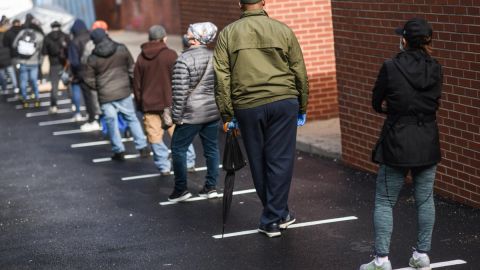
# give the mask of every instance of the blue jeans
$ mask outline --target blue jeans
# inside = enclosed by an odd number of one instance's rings
[[[8,67],[1,69],[0,70],[0,80],[2,88],[3,91],[7,90],[7,75],[11,80],[13,88],[18,88],[16,76],[15,71],[13,66],[8,66]]]
[[[78,114],[80,113],[81,101],[82,92],[81,85],[79,84],[71,84],[71,91],[72,101],[76,108],[76,109],[75,113]]]
[[[218,135],[219,123],[217,120],[212,122],[203,124],[185,124],[176,126],[172,138],[172,154],[173,166],[175,177],[175,190],[180,192],[187,189],[187,166],[186,153],[194,138],[198,133],[201,139],[204,152],[204,156],[206,159],[207,170],[205,186],[210,188],[216,186],[218,176],[219,164]]]
[[[20,64],[20,86],[21,94],[24,100],[28,99],[27,98],[26,87],[27,89],[27,84],[29,81],[33,89],[35,96],[36,99],[39,99],[39,91],[37,81],[38,77],[39,67],[38,65],[30,65]]]
[[[168,147],[162,142],[158,143],[151,143],[153,154],[154,162],[157,168],[162,172],[167,172],[171,170],[171,165],[169,160],[168,159],[169,154],[168,151]],[[195,166],[195,160],[196,156],[193,144],[189,144],[186,155],[187,168],[190,168]]]
[[[410,169],[414,184],[414,194],[417,211],[417,244],[416,249],[421,252],[426,253],[430,251],[432,234],[435,218],[435,210],[433,194],[433,188],[436,170],[436,165],[424,167],[411,168],[405,168],[393,167],[386,165],[381,165],[379,169],[376,184],[376,191],[374,217],[375,235],[375,252],[377,256],[388,256],[391,236],[393,229],[393,217],[392,210],[397,201],[401,189],[404,183],[405,178]]]
[[[109,132],[108,132],[112,146],[112,151],[115,153],[125,152],[125,148],[121,140],[122,140],[118,125],[118,113],[121,113],[127,123],[131,133],[134,139],[135,147],[138,150],[145,148],[147,145],[146,137],[144,133],[140,123],[136,115],[134,105],[131,96],[123,99],[102,104],[101,109],[105,119]]]

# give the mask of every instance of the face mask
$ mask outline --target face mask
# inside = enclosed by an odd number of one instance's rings
[[[403,37],[400,38],[399,49],[402,51],[406,50],[405,49],[403,45]]]

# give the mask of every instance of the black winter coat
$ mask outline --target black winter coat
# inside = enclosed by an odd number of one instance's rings
[[[18,56],[16,51],[17,50],[13,49],[13,44],[16,37],[23,28],[20,26],[12,26],[10,29],[5,32],[2,43],[3,43],[4,46],[10,48],[11,57],[14,58]]]
[[[441,158],[438,126],[435,118],[441,96],[442,82],[443,77],[441,65],[434,59],[420,50],[412,50],[399,53],[396,57],[385,61],[379,73],[373,92],[372,105],[375,111],[388,114],[379,139],[373,153],[372,158],[374,162],[401,167],[416,167],[432,165],[438,163]],[[382,107],[382,103],[386,101],[386,111]]]
[[[49,62],[51,66],[56,65],[65,65],[67,58],[67,47],[70,41],[69,35],[59,30],[50,32],[46,37],[44,41],[42,54],[49,56]]]
[[[84,82],[92,89],[98,91],[99,102],[102,104],[122,99],[127,97],[132,94],[134,61],[130,53],[125,45],[114,42],[110,38],[106,38],[97,45],[88,59],[87,64],[86,71],[84,75]]]
[[[3,45],[3,41],[5,34],[5,32],[1,32],[0,35],[0,69],[2,69],[12,65],[12,62],[10,48]]]

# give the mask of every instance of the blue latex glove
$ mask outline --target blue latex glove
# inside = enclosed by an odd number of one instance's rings
[[[303,126],[306,122],[306,114],[298,114],[297,121],[297,126]]]
[[[235,117],[233,117],[230,122],[229,122],[227,126],[229,130],[235,129],[239,129],[239,125],[238,122]]]

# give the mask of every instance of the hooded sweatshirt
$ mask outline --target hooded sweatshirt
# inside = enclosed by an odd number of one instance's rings
[[[88,59],[84,78],[84,82],[92,89],[98,91],[99,102],[102,104],[126,98],[132,93],[132,84],[134,63],[131,55],[125,45],[114,42],[110,38],[106,37],[98,43]]]
[[[161,113],[165,107],[172,107],[172,87],[171,82],[173,67],[177,58],[177,53],[173,50],[168,48],[164,42],[152,41],[142,45],[142,52],[138,57],[135,65],[134,76],[134,84],[133,84],[136,103],[138,109],[144,112],[157,113]]]
[[[45,37],[43,49],[43,54],[49,56],[50,65],[64,65],[66,60],[67,54],[67,50],[69,42],[69,36],[60,30],[54,30]]]
[[[380,141],[381,149],[376,151],[377,156],[372,157],[374,161],[392,166],[407,167],[427,166],[439,162],[441,157],[438,130],[436,120],[436,111],[438,110],[442,87],[442,67],[436,60],[420,50],[407,50],[384,62],[373,90],[372,105],[375,111],[387,114]],[[386,101],[386,110],[382,109],[382,101]]]
[[[70,43],[68,47],[68,59],[73,76],[73,83],[77,83],[81,82],[83,78],[83,74],[85,67],[81,62],[81,58],[86,44],[90,39],[90,36],[87,28],[84,22],[80,19],[76,19],[71,29],[71,33],[73,34],[73,39]]]

